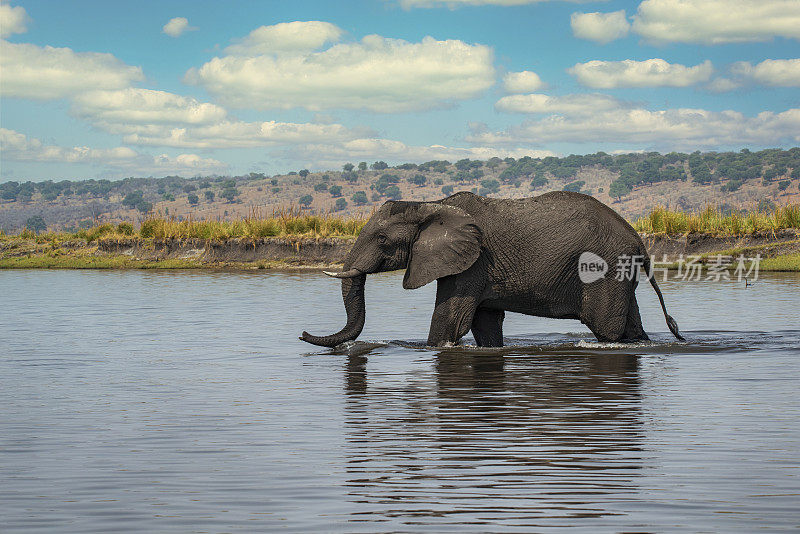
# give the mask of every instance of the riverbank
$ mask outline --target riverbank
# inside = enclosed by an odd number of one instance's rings
[[[1,236],[0,241],[0,269],[29,268],[70,269],[229,269],[316,270],[340,266],[356,237],[319,237],[315,238],[296,236],[253,238],[209,239],[195,238],[147,238],[137,237],[86,239],[40,239],[17,236]],[[650,256],[663,265],[675,264],[682,258],[697,256],[699,263],[711,263],[720,255],[733,257],[761,257],[760,271],[800,271],[800,230],[784,229],[773,232],[764,231],[745,236],[717,236],[704,233],[692,233],[679,235],[641,234]]]

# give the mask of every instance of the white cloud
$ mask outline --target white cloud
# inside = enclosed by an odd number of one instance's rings
[[[722,77],[718,77],[709,82],[705,87],[708,90],[712,92],[719,93],[731,91],[737,89],[741,87],[741,83],[740,83],[729,78]]]
[[[630,25],[626,17],[625,10],[620,10],[615,12],[605,13],[596,12],[588,13],[575,12],[571,16],[571,25],[574,35],[579,38],[593,41],[604,44],[620,38],[624,37],[629,33]]]
[[[214,159],[204,158],[194,154],[182,154],[173,157],[165,154],[153,156],[137,152],[127,147],[118,147],[107,149],[100,149],[80,146],[71,148],[44,144],[39,140],[9,129],[0,128],[0,150],[4,160],[63,163],[83,163],[110,168],[117,171],[136,172],[141,174],[162,173],[194,173],[205,174],[225,170],[227,165]]]
[[[608,95],[594,93],[596,94],[577,94],[561,96],[552,96],[541,94],[512,95],[501,98],[494,106],[499,111],[515,113],[548,114],[559,114],[578,115],[591,114],[631,107],[632,106]]]
[[[262,26],[254,30],[239,42],[226,48],[225,52],[232,55],[252,56],[282,52],[306,52],[318,49],[328,43],[337,42],[343,33],[341,29],[331,23],[319,21],[296,21],[268,26]]]
[[[532,120],[498,133],[486,132],[474,133],[467,139],[471,142],[494,146],[520,145],[524,143],[559,142],[584,143],[621,143],[652,147],[659,150],[679,149],[714,148],[749,145],[760,146],[800,142],[800,109],[790,109],[781,113],[763,112],[751,118],[734,111],[715,112],[699,109],[673,109],[654,111],[642,109],[619,109],[594,114],[569,116],[553,115],[537,120]]]
[[[370,34],[357,43],[335,45],[318,52],[306,51],[290,54],[275,54],[251,56],[231,55],[215,58],[198,68],[189,69],[185,77],[186,82],[202,86],[225,104],[236,107],[263,109],[303,107],[315,111],[331,108],[365,109],[377,112],[402,112],[445,106],[459,100],[474,98],[494,84],[493,54],[490,48],[482,45],[472,45],[456,40],[438,41],[428,36],[417,44]]]
[[[595,60],[584,63],[579,63],[567,70],[570,74],[574,75],[582,85],[594,88],[645,87],[667,86],[672,87],[685,87],[710,80],[713,71],[713,64],[708,60],[698,65],[690,67],[679,64],[671,64],[662,59],[656,58],[643,61],[626,60],[620,61],[605,61]]]
[[[20,6],[11,6],[5,3],[0,3],[0,38],[5,38],[16,33],[25,33],[27,30],[28,17],[25,9]]]
[[[509,72],[504,76],[503,81],[506,92],[511,93],[526,93],[538,90],[544,87],[545,85],[537,74],[531,71],[523,71],[519,72]]]
[[[195,27],[190,27],[187,18],[183,17],[176,17],[171,19],[162,27],[162,32],[170,36],[176,38],[183,34],[186,31],[193,31],[198,29]]]
[[[118,133],[127,127],[143,124],[185,124],[192,125],[216,123],[226,119],[227,112],[222,108],[213,104],[200,102],[193,98],[184,97],[168,92],[134,88],[112,91],[91,91],[77,95],[73,100],[73,113],[94,123],[104,129]]]
[[[464,6],[480,6],[485,5],[506,6],[515,6],[531,4],[547,1],[549,0],[400,0],[400,4],[404,9],[419,8],[447,7],[453,9]]]
[[[792,0],[645,0],[639,6],[632,27],[633,31],[650,41],[658,43],[674,42],[712,44],[759,41],[765,41],[777,37],[800,39],[800,2]]]
[[[400,141],[374,138],[363,138],[351,140],[340,144],[315,144],[299,146],[290,150],[288,156],[293,159],[312,158],[318,166],[337,166],[346,161],[377,159],[396,162],[420,162],[445,159],[452,161],[465,158],[476,159],[487,159],[493,157],[521,157],[527,155],[533,157],[556,156],[554,152],[547,150],[534,150],[519,148],[474,147],[466,148],[449,147],[440,145],[420,146],[408,145]]]
[[[41,47],[31,44],[15,44],[0,40],[0,68],[2,72],[3,82],[0,88],[1,96],[35,99],[54,99],[66,97],[88,90],[101,89],[120,89],[129,86],[132,81],[143,80],[142,68],[127,65],[110,54],[89,52],[77,53],[68,48]]]
[[[758,83],[771,86],[800,87],[800,59],[794,59],[778,60],[768,59],[759,63],[754,66],[747,62],[740,62],[734,63],[731,67],[731,73],[735,76],[746,79],[750,79]]]
[[[123,138],[126,143],[155,146],[164,146],[188,148],[243,148],[260,147],[281,144],[299,144],[351,139],[357,134],[340,124],[285,123],[273,121],[255,122],[224,121],[215,124],[192,127],[158,127],[130,128],[131,132]]]

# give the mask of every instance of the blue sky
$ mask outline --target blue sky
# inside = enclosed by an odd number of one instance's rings
[[[385,160],[391,163],[426,160],[625,151],[722,150],[800,145],[800,3],[795,0],[661,0],[582,2],[512,0],[230,1],[145,1],[131,2],[4,0],[0,4],[2,39],[0,57],[0,180],[80,179],[105,177],[265,173],[337,168],[344,162]]]

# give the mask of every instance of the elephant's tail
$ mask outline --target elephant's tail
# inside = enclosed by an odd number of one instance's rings
[[[648,278],[658,297],[669,329],[676,338],[685,342],[685,338],[679,333],[679,329],[676,321],[667,312],[664,300],[662,294],[650,267],[649,257],[645,256],[644,267]]]

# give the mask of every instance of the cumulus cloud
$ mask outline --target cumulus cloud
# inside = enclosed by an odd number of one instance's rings
[[[552,96],[541,94],[512,95],[501,98],[495,105],[495,110],[514,113],[586,115],[631,107],[633,106],[608,95],[594,93],[596,94],[577,94],[561,96]]]
[[[197,27],[190,27],[187,18],[183,17],[176,17],[171,19],[162,27],[162,32],[170,36],[176,38],[183,34],[184,32],[197,30]]]
[[[123,90],[109,91],[91,91],[74,96],[72,110],[75,115],[88,119],[104,129],[118,133],[128,126],[143,124],[184,124],[193,125],[214,123],[224,120],[227,114],[226,110],[214,104],[200,102],[193,98],[184,97],[168,92],[135,88],[128,88]]]
[[[526,93],[538,90],[544,87],[545,85],[537,74],[531,71],[523,71],[519,72],[509,72],[504,76],[503,81],[506,92],[511,93]]]
[[[75,52],[69,48],[40,47],[32,44],[15,44],[0,40],[0,70],[2,70],[3,82],[0,86],[0,95],[8,97],[18,97],[36,99],[54,99],[68,97],[84,91],[99,89],[120,89],[130,86],[131,82],[143,80],[142,68],[127,65],[110,54],[89,52]]]
[[[713,44],[759,41],[766,41],[776,37],[800,39],[800,2],[792,0],[645,0],[639,6],[632,27],[633,31],[651,42],[662,43],[671,42]]]
[[[100,149],[80,146],[72,148],[52,145],[45,145],[39,140],[10,129],[0,128],[0,151],[4,160],[61,163],[85,163],[109,168],[114,170],[144,173],[205,173],[218,172],[226,169],[227,165],[214,159],[204,158],[194,154],[181,154],[173,157],[166,154],[153,156],[137,152],[127,147],[118,147],[107,149]]]
[[[575,12],[571,16],[571,25],[574,36],[579,38],[593,41],[604,44],[620,38],[624,37],[629,33],[630,25],[626,17],[625,10],[620,10],[615,12],[605,13],[596,12],[590,13]]]
[[[487,159],[493,157],[521,157],[527,155],[533,157],[555,156],[556,154],[548,150],[534,150],[518,148],[476,147],[461,148],[438,145],[422,146],[408,145],[400,141],[375,138],[360,138],[337,144],[312,144],[295,147],[288,151],[287,156],[294,159],[313,158],[318,165],[329,166],[337,166],[346,161],[378,159],[390,161],[420,162],[438,159],[455,160],[466,158],[475,159]]]
[[[800,109],[790,109],[780,113],[762,112],[752,118],[731,110],[718,112],[696,109],[673,109],[652,111],[638,108],[611,110],[589,115],[553,115],[537,120],[532,120],[500,132],[477,132],[467,138],[471,142],[494,146],[511,146],[527,143],[539,143],[545,139],[550,142],[595,143],[622,143],[642,146],[655,147],[659,150],[709,148],[749,145],[759,146],[800,142]]]
[[[27,27],[28,17],[25,9],[20,6],[11,6],[5,3],[0,3],[0,38],[5,38],[13,34],[27,32]]]
[[[582,85],[594,88],[643,87],[665,86],[670,87],[684,87],[708,81],[713,73],[713,64],[708,60],[691,68],[680,64],[671,64],[662,59],[656,58],[643,61],[626,60],[620,61],[605,61],[595,60],[584,63],[578,63],[567,71],[577,78]]]
[[[257,55],[230,55],[215,58],[198,68],[189,69],[185,77],[185,82],[202,86],[226,105],[260,109],[301,107],[315,111],[331,108],[365,109],[377,112],[402,112],[445,106],[455,101],[476,97],[494,84],[493,54],[490,48],[482,45],[472,45],[456,40],[439,41],[428,36],[418,43],[370,35],[353,44],[337,44],[321,51],[304,51]],[[253,49],[241,44],[235,46]]]
[[[800,59],[794,59],[778,60],[768,59],[754,65],[748,62],[740,62],[734,63],[731,67],[731,73],[736,76],[742,79],[748,79],[760,84],[772,86],[795,87],[800,87]]]
[[[252,56],[282,52],[306,52],[318,49],[328,43],[337,42],[343,33],[341,29],[331,23],[319,21],[296,21],[268,26],[262,26],[254,30],[246,37],[225,49],[226,53],[234,55]]]
[[[126,143],[143,145],[191,148],[243,148],[260,147],[281,144],[293,144],[316,143],[337,140],[353,139],[356,133],[339,124],[290,123],[271,121],[253,122],[224,121],[219,123],[194,127],[159,128],[152,126],[141,128],[131,128],[132,132],[123,138]]]

